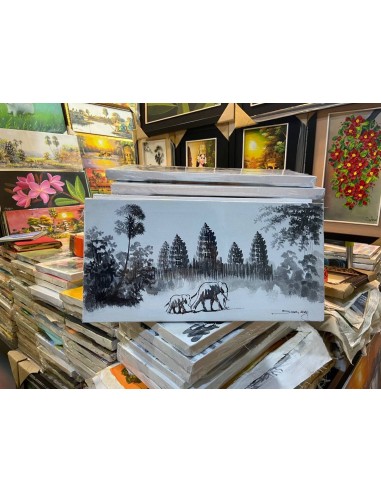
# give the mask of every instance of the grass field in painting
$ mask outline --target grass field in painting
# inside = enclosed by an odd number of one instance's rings
[[[63,114],[61,103],[33,103],[34,109],[34,114],[19,114],[15,115],[8,113],[8,108],[6,103],[0,103],[0,128],[24,130],[58,133],[64,133],[66,130],[66,126]]]

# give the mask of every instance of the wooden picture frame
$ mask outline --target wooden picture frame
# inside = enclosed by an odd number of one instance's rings
[[[266,121],[273,119],[282,118],[304,113],[311,112],[328,107],[336,106],[342,103],[237,103],[247,114],[254,119],[256,123]]]
[[[146,135],[150,136],[162,133],[200,126],[205,126],[214,123],[216,123],[226,108],[229,103],[141,103],[141,126]],[[162,109],[161,116],[153,117],[150,113],[150,108],[156,107],[159,112],[160,106],[158,105],[162,105]],[[204,105],[211,105],[206,107]]]
[[[348,200],[332,180],[336,178],[341,180],[342,178],[338,167],[330,165],[332,158],[330,150],[333,148],[334,142],[339,142],[340,134],[343,130],[346,118],[363,114],[366,120],[373,111],[379,109],[380,113],[374,121],[381,124],[381,103],[362,103],[356,104],[344,105],[336,109],[326,109],[317,113],[315,144],[313,163],[313,173],[317,179],[316,185],[325,187],[325,214],[324,229],[326,233],[331,233],[353,237],[365,236],[377,238],[381,236],[381,220],[380,216],[381,194],[381,180],[377,179],[371,193],[378,193],[360,207],[357,202],[351,210],[345,204]],[[352,160],[345,161],[343,152],[342,169],[345,169],[346,176],[350,176],[348,165],[357,167],[359,162]],[[355,151],[357,143],[363,138],[365,127],[362,129],[350,145],[346,144],[346,149],[352,146]],[[365,169],[371,168],[371,161],[364,153],[361,162],[361,166],[366,165]],[[349,185],[353,182],[360,186],[360,178],[351,178]],[[357,190],[353,196],[353,200],[358,201],[359,192]],[[372,208],[365,208],[370,204]],[[361,176],[363,171],[359,171]],[[348,178],[344,177],[344,181]]]
[[[176,166],[185,166],[186,168],[189,160],[187,142],[196,142],[215,141],[215,150],[213,160],[215,164],[213,167],[220,168],[225,168],[230,167],[229,150],[230,140],[227,139],[215,125],[209,125],[209,126],[191,129],[187,130],[184,134],[176,148],[175,155]],[[206,167],[211,167],[207,165]]]
[[[114,137],[133,140],[134,121],[133,114],[131,110],[117,108],[104,105],[89,103],[65,103],[64,107],[67,120],[70,127],[77,134],[87,134],[102,135],[108,137]]]
[[[248,131],[267,127],[272,128],[287,125],[287,134],[285,142],[285,164],[284,169],[287,169],[304,173],[305,157],[305,149],[306,143],[307,127],[304,121],[295,116],[290,116],[292,117],[273,120],[269,124],[263,123],[247,127],[235,129],[229,141],[234,142],[234,150],[232,160],[234,167],[244,168],[244,153],[245,135]],[[262,168],[266,169],[266,163],[262,163]]]

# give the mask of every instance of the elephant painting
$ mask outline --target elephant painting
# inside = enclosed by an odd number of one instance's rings
[[[226,309],[226,302],[228,299],[228,287],[226,283],[220,281],[218,282],[206,282],[201,284],[196,294],[192,295],[192,299],[195,298],[195,299],[192,303],[192,311],[195,312],[198,305],[201,303],[204,311],[208,311],[205,304],[206,299],[210,301],[210,311],[214,311],[213,305],[216,301],[220,310]]]
[[[169,313],[179,314],[183,314],[190,311],[191,309],[191,299],[190,295],[186,294],[182,294],[178,295],[174,295],[172,296],[167,304],[165,304],[165,307],[167,307],[166,312]],[[187,306],[189,310],[187,310],[185,306]]]

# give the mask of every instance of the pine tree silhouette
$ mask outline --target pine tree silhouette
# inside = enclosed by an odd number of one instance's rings
[[[189,263],[188,254],[185,242],[176,234],[171,246],[169,254],[169,263],[172,268],[184,268],[188,267]]]
[[[234,241],[228,253],[228,264],[243,264],[244,260],[242,251]]]
[[[262,235],[258,231],[255,235],[251,245],[250,254],[250,262],[254,268],[254,273],[261,279],[266,280],[271,277],[271,268],[269,264],[268,259],[267,248],[266,243]]]
[[[170,249],[169,244],[165,241],[160,249],[157,263],[158,265],[158,269],[163,270],[161,271],[166,271],[170,268],[170,263],[169,259]]]
[[[203,262],[206,260],[215,263],[217,259],[218,252],[216,238],[214,233],[209,227],[205,222],[199,234],[197,249],[196,254],[198,262]]]

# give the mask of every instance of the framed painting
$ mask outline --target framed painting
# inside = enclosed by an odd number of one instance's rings
[[[208,125],[210,126],[190,129],[186,131],[176,148],[176,165],[188,167],[205,167],[209,168],[224,167],[229,167],[229,142],[215,125]]]
[[[85,198],[90,196],[87,180],[84,172],[62,172],[58,173],[17,171],[2,171],[0,175],[0,205],[2,210],[15,210],[35,208],[48,208],[58,206],[79,205],[84,204]]]
[[[20,210],[8,211],[2,212],[7,230],[12,234],[19,234],[27,232],[40,231],[44,231],[45,235],[58,239],[68,237],[70,233],[74,233],[83,232],[84,225],[83,218],[83,213],[84,209],[83,205],[62,207],[43,208]]]
[[[63,110],[61,103],[0,103],[0,128],[56,133],[63,133],[67,131]]]
[[[194,127],[208,125],[217,122],[219,118],[227,107],[228,103],[141,103],[141,125],[144,132],[149,136],[170,131],[174,131]]]
[[[242,168],[247,169],[286,169],[286,164],[288,129],[288,123],[283,123],[285,124],[261,126],[243,130],[243,141]]]
[[[381,104],[355,104],[342,107],[339,111],[325,110],[318,114],[317,119],[313,171],[317,179],[317,185],[325,187],[325,219],[324,228],[326,232],[340,234],[373,237],[380,237],[381,233],[380,215],[381,197],[381,182],[379,178],[379,173],[381,162]]]
[[[323,205],[280,200],[205,198],[183,197],[102,196],[85,200],[85,218],[84,321],[164,321],[243,321],[322,320],[324,303],[323,260]]]
[[[238,103],[239,106],[256,122],[268,121],[274,119],[283,118],[303,113],[310,112],[329,107],[341,105],[339,103]]]
[[[0,128],[0,169],[53,170],[82,171],[83,167],[78,145],[77,137],[73,135],[21,130],[10,130]]]
[[[144,139],[138,141],[139,163],[144,166],[172,166],[172,146],[171,142],[169,138],[151,140],[153,139]]]
[[[268,125],[263,124],[242,128],[235,129],[230,138],[235,147],[232,160],[234,167],[240,167],[244,169],[288,169],[304,173],[305,146],[307,133],[305,122],[297,117],[291,115],[291,117],[271,121]]]
[[[66,115],[70,126],[74,132],[108,136],[133,140],[134,123],[133,119],[132,110],[124,110],[96,104],[82,103],[65,103]]]
[[[196,140],[186,141],[186,167],[206,167],[215,168],[217,163],[217,138],[211,138],[210,139],[200,140]]]

